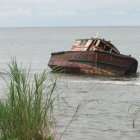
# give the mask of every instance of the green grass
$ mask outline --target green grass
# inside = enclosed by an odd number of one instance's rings
[[[30,69],[23,69],[22,66],[18,67],[16,60],[12,60],[10,64],[9,63],[8,80],[9,83],[8,88],[8,96],[6,100],[4,101],[0,100],[0,140],[55,140],[56,138],[55,133],[56,121],[54,117],[54,110],[55,102],[57,99],[55,95],[54,96],[54,92],[56,85],[56,78],[50,78],[46,71],[39,75],[36,74],[32,76],[30,74]]]

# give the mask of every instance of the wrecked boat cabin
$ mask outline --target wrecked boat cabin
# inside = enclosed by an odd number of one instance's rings
[[[77,39],[72,46],[71,51],[65,51],[52,53],[51,56],[48,66],[53,70],[57,68],[62,72],[71,73],[82,73],[91,74],[110,75],[124,75],[132,73],[136,73],[137,69],[138,63],[136,59],[128,55],[124,55],[120,54],[119,50],[109,41],[104,40],[106,39],[96,38],[91,38],[89,39]]]

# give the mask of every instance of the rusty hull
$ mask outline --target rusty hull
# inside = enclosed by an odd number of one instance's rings
[[[110,75],[122,75],[136,72],[138,63],[137,60],[132,57],[123,55],[113,54],[109,52],[101,51],[64,51],[66,52],[62,52],[52,53],[51,55],[50,62],[49,60],[48,66],[54,69],[58,68],[61,72],[74,73],[82,73],[91,74]]]

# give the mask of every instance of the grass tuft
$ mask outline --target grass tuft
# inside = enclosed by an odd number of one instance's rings
[[[9,84],[8,91],[9,91],[7,99],[3,102],[4,101],[0,100],[0,140],[55,140],[55,131],[56,121],[53,114],[54,112],[54,107],[56,99],[57,99],[55,95],[54,96],[54,92],[56,85],[56,78],[51,79],[46,71],[39,75],[36,74],[32,76],[30,74],[30,69],[23,69],[22,66],[19,67],[16,60],[12,60],[10,64],[9,65],[9,70],[8,74],[9,78]]]

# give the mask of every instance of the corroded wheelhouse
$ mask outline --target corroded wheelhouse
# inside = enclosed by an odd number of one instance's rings
[[[122,55],[114,45],[104,39],[96,38],[92,38],[88,39],[77,39],[74,43],[71,49],[71,51],[67,51],[52,53],[51,56],[50,60],[48,64],[53,70],[57,68],[58,69],[62,71],[60,72],[77,73],[98,74],[105,75],[121,75],[133,73],[136,73],[138,63],[136,59],[130,56]]]
[[[91,51],[98,50],[102,50],[117,54],[121,54],[120,53],[116,47],[108,41],[108,42],[103,39],[96,38],[93,38],[89,39],[79,39],[75,41],[74,45],[73,45],[71,50],[74,51]]]

